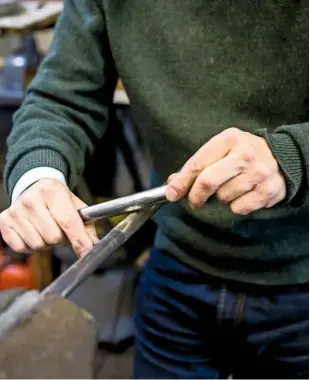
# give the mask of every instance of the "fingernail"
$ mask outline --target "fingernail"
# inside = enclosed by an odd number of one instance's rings
[[[166,199],[167,197],[168,201],[171,201],[172,202],[177,200],[178,198],[178,193],[172,188],[168,188],[166,192]]]
[[[193,209],[193,210],[197,210],[202,208],[206,203],[208,199],[207,197],[205,200],[201,201],[201,199],[198,203],[198,201],[195,203],[189,201],[189,207]]]
[[[89,253],[93,248],[93,246],[84,250],[80,253],[80,257],[83,257]]]
[[[100,240],[97,235],[93,235],[92,237],[91,235],[91,239],[93,243],[93,245],[96,245]]]
[[[94,245],[98,244],[100,240],[98,237],[94,238],[93,241]]]
[[[189,202],[189,207],[194,210],[196,210],[200,207],[196,204],[194,204]]]

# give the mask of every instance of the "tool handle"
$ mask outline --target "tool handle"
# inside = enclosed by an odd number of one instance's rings
[[[167,186],[165,185],[155,188],[112,200],[90,206],[80,209],[79,213],[81,217],[84,221],[93,221],[104,218],[108,218],[113,216],[130,213],[142,210],[148,207],[167,202],[166,195],[165,197]]]

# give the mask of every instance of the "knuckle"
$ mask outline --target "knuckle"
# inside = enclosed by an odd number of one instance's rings
[[[270,169],[266,166],[261,166],[256,169],[256,173],[255,174],[258,179],[258,180],[263,181],[267,179],[269,177],[270,173]]]
[[[240,137],[240,132],[241,132],[238,128],[234,127],[228,128],[225,132],[227,142],[232,146],[236,145],[239,141]]]
[[[19,215],[19,207],[16,205],[14,205],[9,208],[7,212],[9,217],[14,220],[18,219]]]
[[[60,233],[54,233],[46,237],[45,240],[47,243],[48,244],[52,246],[55,246],[61,243],[64,239],[63,235]]]
[[[167,183],[170,183],[177,174],[175,173],[174,173],[170,175],[167,180]]]
[[[255,153],[248,150],[244,150],[246,151],[241,152],[240,157],[241,161],[245,163],[250,163],[254,161],[255,159]]]
[[[55,193],[55,190],[59,188],[60,186],[60,182],[56,180],[57,181],[50,179],[46,179],[39,181],[37,185],[38,185],[38,189],[41,194],[44,195],[51,195]]]
[[[35,204],[34,197],[30,195],[26,194],[22,197],[21,201],[22,205],[28,210],[33,210],[35,208]]]
[[[8,215],[8,211],[7,210],[3,211],[0,215],[0,227],[1,227],[5,226],[9,216]]]
[[[274,188],[270,186],[271,185],[265,183],[264,185],[260,186],[257,187],[257,190],[259,193],[263,198],[264,199],[269,199],[274,197],[275,196],[275,192]]]
[[[234,135],[229,135],[226,137],[227,143],[231,146],[235,146],[237,145],[239,140],[238,136]]]
[[[71,218],[67,218],[59,222],[62,229],[66,232],[70,231],[70,232],[75,230],[77,228],[78,224],[78,220],[76,218],[72,217]]]
[[[187,187],[185,180],[182,176],[178,176],[178,178],[176,178],[172,179],[170,184],[168,185],[172,188],[178,193],[181,193],[185,191]]]
[[[46,182],[44,181],[40,181],[37,183],[37,187],[40,193],[44,194],[50,189],[47,185],[46,187]]]
[[[198,157],[196,157],[196,158],[192,160],[192,172],[193,170],[194,174],[198,174],[203,169],[201,161],[202,161],[202,159]]]
[[[197,153],[196,155],[191,158],[188,162],[187,170],[194,175],[198,175],[203,169],[202,163],[203,161],[202,155]]]
[[[216,187],[213,181],[209,178],[204,178],[200,180],[199,187],[204,191],[208,192],[212,191],[216,189]]]
[[[231,127],[226,130],[227,135],[234,136],[235,136],[239,135],[240,131],[241,130],[236,127]]]
[[[49,188],[44,185],[39,185],[38,192],[38,197],[40,197],[45,203],[50,200],[54,193],[54,191],[53,190]]]
[[[229,202],[229,197],[227,193],[221,190],[218,190],[216,194],[217,195],[217,199],[222,203],[226,203]]]

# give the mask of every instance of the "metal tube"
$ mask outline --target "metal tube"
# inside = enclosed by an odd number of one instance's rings
[[[135,212],[154,205],[166,202],[167,200],[165,195],[167,187],[165,184],[164,186],[159,187],[148,190],[124,197],[119,198],[109,201],[83,208],[79,210],[80,216],[84,221],[97,220],[103,218],[108,218],[112,216]]]
[[[155,212],[162,206],[160,205],[156,205],[148,209],[129,215],[115,227],[105,236],[99,242],[88,254],[78,260],[47,287],[41,292],[42,296],[52,293],[60,294],[64,297],[68,297],[75,289],[78,286],[102,264],[107,258],[127,241],[148,219],[152,217]]]

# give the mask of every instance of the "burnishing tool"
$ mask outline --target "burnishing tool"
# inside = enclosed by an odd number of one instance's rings
[[[166,201],[166,185],[160,187],[84,208],[79,211],[80,216],[85,222],[127,213],[130,214],[101,239],[88,254],[80,258],[47,287],[41,292],[16,289],[5,292],[0,299],[0,378],[94,378],[94,359],[97,347],[97,326],[92,316],[68,300],[66,298],[137,231],[143,226]]]

